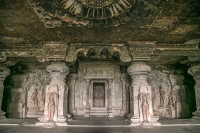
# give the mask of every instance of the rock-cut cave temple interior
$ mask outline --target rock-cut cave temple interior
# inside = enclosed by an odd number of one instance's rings
[[[149,122],[155,125],[159,125],[158,119],[163,118],[183,119],[192,118],[200,119],[200,9],[200,0],[0,0],[0,104],[1,108],[0,113],[0,119],[19,118],[38,118],[38,125],[54,122],[58,125],[65,123],[77,116],[86,117],[122,117],[130,124],[139,124],[145,122]]]

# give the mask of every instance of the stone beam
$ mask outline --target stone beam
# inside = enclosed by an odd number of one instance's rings
[[[147,41],[128,41],[127,44],[120,44],[122,43],[114,44],[103,44],[95,43],[97,44],[83,43],[76,43],[68,45],[68,43],[64,42],[42,42],[38,44],[2,44],[0,47],[0,62],[4,61],[8,57],[36,57],[39,62],[54,61],[58,61],[75,62],[77,58],[77,53],[82,52],[87,58],[89,50],[93,49],[96,54],[93,58],[102,58],[101,53],[103,49],[107,49],[112,57],[113,53],[119,54],[120,62],[126,63],[134,61],[154,61],[159,59],[159,58],[168,56],[173,57],[187,57],[191,60],[200,60],[200,51],[198,43],[194,44],[173,44],[159,43]]]

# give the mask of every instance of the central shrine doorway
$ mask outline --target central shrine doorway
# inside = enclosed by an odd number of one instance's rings
[[[90,94],[89,102],[90,100],[89,116],[93,116],[94,118],[94,116],[99,117],[103,116],[106,117],[109,115],[108,106],[108,81],[103,79],[91,79],[91,86],[89,90],[89,96]]]
[[[93,85],[93,107],[105,107],[105,83],[98,83],[94,82]]]

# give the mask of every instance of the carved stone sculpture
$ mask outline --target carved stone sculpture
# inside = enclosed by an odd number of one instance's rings
[[[160,106],[158,107],[163,107],[165,98],[165,92],[163,86],[161,86],[159,87],[160,101]]]
[[[33,105],[34,108],[38,108],[38,92],[36,88],[34,91],[35,92],[33,92],[31,97]]]
[[[171,95],[169,98],[168,96],[168,105],[172,111],[173,109],[174,111],[174,105],[175,107],[174,103],[173,98]]]
[[[148,122],[150,117],[149,105],[150,95],[147,90],[147,87],[143,86],[141,87],[140,88],[139,94],[138,97],[139,95],[140,107],[140,114],[141,112],[140,117],[140,118],[142,122]]]
[[[47,122],[53,122],[54,117],[56,120],[58,108],[58,90],[57,86],[50,86],[49,89],[49,91],[47,95],[47,102],[48,100],[47,107],[48,111],[47,118]]]

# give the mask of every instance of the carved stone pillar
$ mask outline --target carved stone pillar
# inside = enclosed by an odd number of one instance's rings
[[[151,86],[148,85],[147,80],[147,75],[151,70],[151,68],[149,66],[142,62],[133,62],[129,68],[127,70],[128,74],[131,76],[132,80],[131,86],[130,89],[130,113],[126,116],[127,118],[126,120],[132,125],[138,125],[141,123],[150,123],[154,125],[159,125],[161,124],[157,122],[158,118],[154,117],[153,114],[152,106],[151,91]]]
[[[69,69],[67,65],[66,67],[66,64],[61,62],[56,62],[48,66],[46,70],[50,73],[51,77],[51,80],[50,85],[47,85],[46,90],[44,116],[45,117],[39,118],[41,124],[42,123],[46,122],[48,122],[43,125],[46,126],[50,127],[55,125],[61,125],[66,124],[68,113],[68,88],[65,82],[66,75],[69,73]],[[50,98],[53,97],[53,99],[57,99],[58,100],[54,100],[54,106],[55,110],[54,110],[51,110],[49,106],[52,99]],[[53,120],[50,119],[52,118],[49,118],[50,113],[52,113],[52,111],[53,111]],[[51,123],[54,123],[54,125],[52,124],[51,126]],[[50,124],[49,122],[50,120]]]
[[[68,76],[68,80],[69,94],[69,112],[74,115],[76,114],[75,105],[75,87],[77,80],[78,77],[76,76],[78,75],[73,73]]]
[[[180,74],[170,74],[169,79],[170,77],[172,91],[171,94],[171,96],[167,98],[168,102],[167,100],[168,105],[166,105],[170,108],[169,110],[170,116],[173,118],[186,118],[190,117],[189,105],[186,102],[186,93],[185,88],[183,84],[184,76]],[[172,102],[171,100],[170,98],[172,98]],[[174,103],[174,108],[173,106]]]
[[[128,89],[128,85],[129,87],[128,83],[129,85],[128,74],[127,73],[123,73],[121,74],[122,88],[122,107],[121,114],[120,115],[124,116],[124,114],[126,114],[129,108],[129,104],[127,100],[129,99],[128,96],[129,98],[128,94],[129,96]]]
[[[108,81],[108,115],[109,117],[113,117],[113,107],[112,103],[113,105],[111,97],[113,96],[112,93],[111,88],[112,90],[113,85],[113,81],[114,80],[110,79]]]
[[[3,91],[4,87],[3,83],[6,77],[10,74],[10,70],[5,66],[1,64],[0,65],[0,108],[2,105]],[[5,118],[4,114],[5,116],[5,112],[1,111],[1,107],[0,110],[0,119],[4,119]]]
[[[84,93],[85,93],[83,98],[84,100],[83,104],[85,111],[85,116],[83,117],[89,117],[90,113],[90,108],[91,98],[90,100],[91,95],[90,97],[91,92],[88,92],[92,90],[91,88],[90,90],[91,83],[89,79],[86,79],[85,82],[85,86],[86,84],[85,89]]]
[[[24,118],[26,117],[27,109],[28,111],[26,98],[27,96],[27,75],[25,74],[14,74],[16,75],[12,75],[12,77],[14,85],[11,90],[11,102],[9,106],[9,118]]]
[[[194,80],[195,80],[195,87],[194,85],[195,92],[196,102],[196,106],[197,110],[194,112],[193,113],[194,117],[192,118],[200,119],[200,64],[197,65],[193,66],[192,66],[188,69],[188,73],[192,75]]]

